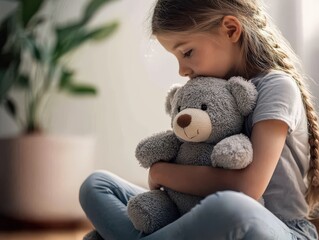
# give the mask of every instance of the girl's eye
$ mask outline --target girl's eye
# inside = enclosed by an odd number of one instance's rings
[[[201,107],[202,110],[205,111],[207,110],[207,105],[206,104],[202,104]]]
[[[184,59],[185,58],[187,58],[191,57],[193,50],[192,49],[188,51],[183,54]]]

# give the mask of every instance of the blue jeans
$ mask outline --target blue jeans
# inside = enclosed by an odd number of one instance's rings
[[[100,235],[107,240],[133,240],[137,239],[150,240],[205,240],[242,239],[261,240],[265,239],[274,240],[318,239],[314,225],[306,220],[295,220],[284,223],[259,203],[246,195],[242,193],[231,191],[218,192],[205,198],[189,212],[184,215],[174,222],[159,230],[149,235],[145,235],[134,228],[127,215],[127,201],[133,196],[146,190],[126,181],[111,173],[104,171],[99,171],[90,175],[81,186],[80,193],[80,202],[84,211]]]

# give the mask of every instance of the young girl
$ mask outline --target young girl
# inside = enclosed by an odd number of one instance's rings
[[[178,59],[180,75],[191,79],[199,75],[226,78],[239,75],[251,80],[255,84],[259,94],[255,110],[246,120],[245,131],[251,138],[254,154],[252,164],[242,170],[228,170],[202,166],[188,166],[162,162],[154,164],[149,171],[149,189],[157,189],[163,186],[182,192],[205,197],[203,201],[188,213],[169,225],[147,236],[137,231],[127,217],[126,204],[131,197],[146,190],[133,185],[107,172],[97,172],[88,177],[81,187],[80,200],[82,207],[100,235],[105,239],[185,240],[228,239],[318,239],[315,227],[307,219],[309,212],[319,199],[319,135],[317,119],[307,91],[304,86],[303,79],[296,66],[295,56],[282,37],[270,23],[257,0],[158,0],[155,6],[152,19],[152,32],[167,51],[171,52]],[[265,206],[260,205],[257,201],[263,195]]]

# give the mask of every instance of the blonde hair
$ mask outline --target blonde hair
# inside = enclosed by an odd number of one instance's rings
[[[319,132],[316,113],[310,99],[310,95],[303,82],[304,77],[298,70],[299,64],[298,59],[285,39],[269,19],[258,0],[158,0],[155,6],[152,18],[152,34],[156,35],[169,32],[195,32],[210,31],[214,28],[219,26],[222,21],[224,16],[231,15],[237,17],[241,23],[243,31],[240,41],[243,56],[246,63],[245,69],[246,77],[250,77],[254,73],[268,72],[273,69],[283,71],[292,76],[299,88],[301,93],[308,121],[308,125],[310,152],[310,166],[307,174],[308,184],[308,189],[306,193],[306,198],[311,210],[319,200]]]

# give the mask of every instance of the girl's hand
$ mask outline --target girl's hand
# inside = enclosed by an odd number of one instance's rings
[[[159,165],[163,164],[159,162],[152,165],[149,170],[148,179],[148,183],[150,190],[154,190],[159,189],[162,187],[158,182],[156,176],[158,176],[159,172]]]

